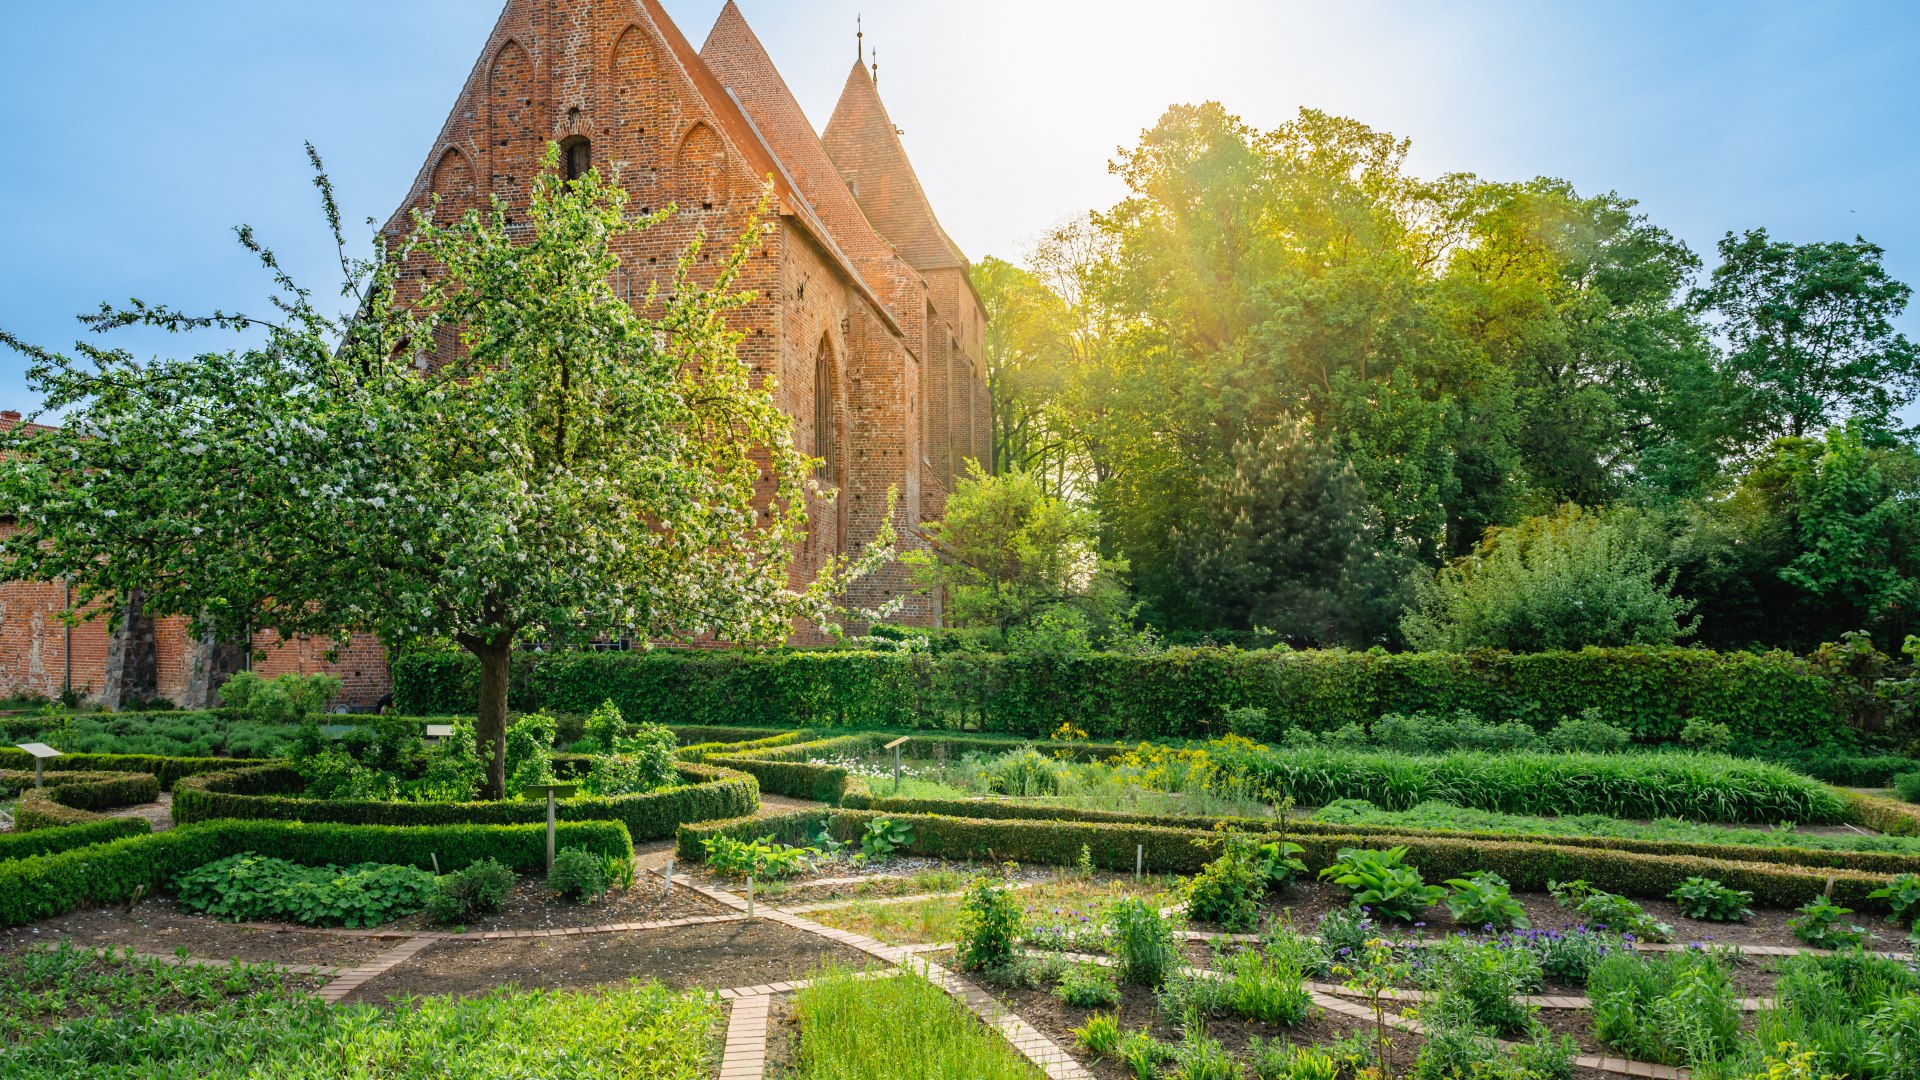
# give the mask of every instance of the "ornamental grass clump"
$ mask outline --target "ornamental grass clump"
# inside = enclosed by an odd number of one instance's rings
[[[1179,958],[1171,924],[1151,902],[1137,898],[1127,898],[1114,902],[1107,910],[1104,919],[1123,981],[1131,984],[1156,987],[1162,984]]]

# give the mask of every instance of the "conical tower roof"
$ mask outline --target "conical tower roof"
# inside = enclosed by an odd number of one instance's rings
[[[913,266],[921,271],[966,267],[966,258],[940,225],[899,138],[899,132],[887,112],[869,71],[856,59],[822,141],[839,172],[877,231]]]

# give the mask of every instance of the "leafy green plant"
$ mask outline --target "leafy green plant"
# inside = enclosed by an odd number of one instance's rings
[[[1536,957],[1542,973],[1549,978],[1572,983],[1584,983],[1593,967],[1604,957],[1625,947],[1625,943],[1619,934],[1582,925],[1563,929],[1529,929],[1512,932],[1497,939],[1501,947],[1528,951]]]
[[[1604,722],[1598,709],[1588,708],[1578,718],[1564,719],[1545,734],[1542,741],[1548,749],[1566,752],[1599,753],[1617,753],[1626,749],[1632,738],[1630,730]]]
[[[912,830],[911,823],[884,818],[869,821],[860,841],[862,855],[875,859],[888,857],[900,848],[912,843]]]
[[[343,868],[335,866],[306,867],[282,859],[242,852],[181,874],[174,882],[182,908],[229,921],[288,921],[308,925],[363,927],[380,925],[400,916],[423,910],[436,888],[432,874],[410,867],[368,863]]]
[[[974,877],[969,883],[962,901],[960,915],[961,937],[958,953],[961,964],[969,969],[984,969],[1005,965],[1013,958],[1021,930],[1022,911],[1015,897],[1012,882],[1001,876],[982,873]]]
[[[1891,786],[1900,799],[1910,803],[1920,803],[1920,770],[1916,770],[1902,773],[1893,777],[1891,781]]]
[[[584,903],[597,899],[610,889],[605,858],[580,848],[570,848],[559,851],[547,879],[548,887],[559,895],[578,902]]]
[[[1155,1010],[1167,1023],[1184,1027],[1204,1022],[1209,1018],[1228,1015],[1234,1009],[1234,989],[1228,982],[1188,968],[1178,968],[1170,971],[1155,992]]]
[[[1682,728],[1678,740],[1682,745],[1703,751],[1724,752],[1731,748],[1733,741],[1733,731],[1727,724],[1692,717]]]
[[[996,794],[1019,796],[1048,796],[1060,794],[1071,784],[1070,771],[1065,764],[1041,753],[1032,747],[1024,747],[988,763],[985,772],[989,791]]]
[[[1077,1045],[1093,1053],[1104,1056],[1113,1053],[1120,1043],[1120,1029],[1115,1014],[1094,1013],[1089,1015],[1081,1027],[1069,1029],[1075,1037]]]
[[[1297,877],[1307,872],[1307,866],[1301,857],[1304,853],[1303,847],[1282,837],[1263,839],[1257,849],[1259,866],[1270,888],[1286,886]]]
[[[1106,967],[1095,964],[1077,964],[1067,969],[1054,991],[1056,997],[1070,1006],[1089,1009],[1116,1006],[1120,1000],[1120,993],[1115,974]]]
[[[1106,909],[1104,919],[1122,980],[1132,985],[1160,986],[1177,961],[1178,953],[1171,925],[1149,901],[1134,896],[1116,901]]]
[[[1156,1039],[1144,1029],[1127,1033],[1118,1046],[1118,1055],[1136,1080],[1159,1080],[1161,1066],[1174,1060],[1175,1056],[1174,1048]]]
[[[708,866],[718,873],[729,876],[776,879],[808,870],[822,853],[817,848],[786,845],[776,842],[771,834],[751,841],[739,840],[724,833],[700,840]]]
[[[1278,1026],[1294,1026],[1304,1021],[1313,1009],[1311,993],[1307,990],[1304,966],[1310,959],[1310,943],[1300,939],[1284,940],[1261,949],[1248,949],[1233,955],[1225,966],[1231,987],[1231,1007],[1238,1015]]]
[[[1852,913],[1852,909],[1836,904],[1827,896],[1821,895],[1796,910],[1797,914],[1788,920],[1788,927],[1798,939],[1815,948],[1833,949],[1864,944],[1869,935],[1865,928],[1854,924],[1842,924],[1842,918]]]
[[[1527,928],[1531,925],[1521,904],[1512,898],[1509,884],[1503,877],[1490,871],[1483,871],[1462,879],[1450,879],[1446,883],[1453,891],[1445,903],[1455,921],[1464,925],[1499,930],[1511,928]]]
[[[1390,942],[1373,937],[1358,949],[1337,959],[1331,967],[1333,975],[1340,978],[1344,987],[1365,998],[1373,1018],[1373,1062],[1390,1076],[1393,1066],[1390,1028],[1386,1020],[1388,994],[1410,978],[1412,969]]]
[[[464,922],[476,916],[498,911],[511,891],[517,879],[512,870],[494,859],[486,858],[438,878],[424,910],[435,922],[446,924]]]
[[[1181,1041],[1176,1048],[1173,1060],[1180,1080],[1243,1080],[1244,1075],[1236,1059],[1228,1053],[1220,1042],[1208,1035],[1204,1022],[1193,1021],[1184,1025]]]
[[[1863,1020],[1862,1028],[1872,1042],[1871,1056],[1887,1077],[1909,1077],[1920,1073],[1920,997],[1907,994],[1891,998]]]
[[[601,753],[613,753],[617,742],[627,731],[628,726],[618,706],[610,699],[604,699],[600,705],[596,706],[583,725],[584,737]]]
[[[1750,905],[1754,895],[1749,891],[1732,889],[1715,880],[1699,876],[1694,876],[1686,879],[1668,895],[1686,917],[1714,921],[1743,921],[1753,915]]]
[[[1893,877],[1887,885],[1872,891],[1868,894],[1869,899],[1884,899],[1890,911],[1889,921],[1904,925],[1911,925],[1920,920],[1920,874],[1906,873]]]
[[[1407,847],[1398,846],[1382,851],[1348,848],[1340,849],[1334,862],[1320,872],[1319,876],[1347,888],[1353,904],[1370,910],[1388,919],[1412,920],[1418,912],[1440,900],[1447,893],[1443,887],[1426,885],[1417,869],[1404,863]]]
[[[1559,905],[1580,915],[1592,925],[1651,942],[1671,941],[1672,927],[1649,916],[1640,905],[1624,897],[1593,887],[1583,879],[1569,882],[1549,882],[1549,891]]]
[[[1711,953],[1690,951],[1669,954],[1659,959],[1645,959],[1626,952],[1610,955],[1595,967],[1588,980],[1588,994],[1593,1003],[1595,1037],[1605,1045],[1640,1060],[1697,1067],[1718,1059],[1731,1048],[1740,1028],[1738,994],[1720,957]]]
[[[297,724],[325,712],[327,704],[340,692],[342,684],[339,677],[324,673],[309,675],[288,672],[265,679],[249,669],[231,674],[221,685],[218,694],[222,705],[257,721],[280,725]]]
[[[1316,1047],[1292,1045],[1280,1040],[1268,1042],[1256,1037],[1249,1041],[1247,1055],[1255,1080],[1340,1080],[1341,1064],[1329,1053]]]
[[[1258,841],[1247,834],[1229,833],[1219,841],[1220,854],[1189,881],[1185,889],[1189,918],[1233,930],[1251,929],[1258,916],[1258,902],[1266,891],[1269,878]],[[1195,841],[1203,845],[1210,841]]]
[[[1423,988],[1455,1003],[1472,1023],[1508,1035],[1530,1030],[1537,1010],[1519,1001],[1520,996],[1538,991],[1543,973],[1536,954],[1524,949],[1501,948],[1498,944],[1456,936],[1445,938],[1431,948],[1415,969],[1415,976]]]

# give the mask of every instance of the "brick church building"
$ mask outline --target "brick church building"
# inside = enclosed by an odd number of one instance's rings
[[[988,461],[989,411],[983,364],[985,314],[963,255],[940,225],[866,67],[857,56],[825,131],[817,133],[737,7],[729,2],[697,52],[655,0],[509,0],[387,233],[403,235],[412,211],[439,194],[443,215],[485,205],[489,193],[523,207],[542,153],[557,142],[569,174],[597,168],[628,190],[632,214],[676,206],[666,223],[619,238],[623,270],[615,286],[639,305],[654,279],[667,287],[682,249],[700,232],[708,238],[701,264],[710,270],[741,234],[764,193],[771,193],[770,228],[754,246],[739,284],[757,297],[732,315],[744,357],[794,419],[796,445],[824,461],[821,480],[839,496],[812,508],[810,533],[794,560],[795,583],[809,581],[826,557],[855,550],[877,533],[890,489],[899,493],[894,522],[904,548],[926,543],[917,525],[941,514],[947,493],[969,459]],[[58,584],[0,584],[0,692],[57,696],[68,684],[84,696],[203,703],[220,650],[188,639],[183,620],[134,620],[110,640],[102,620],[67,631],[56,618],[65,594]],[[372,705],[389,690],[379,643],[361,637],[329,663],[322,642],[280,642],[261,637],[261,672],[329,670],[343,677],[345,704]],[[852,602],[865,606],[908,591],[906,571],[897,564],[859,585]],[[899,621],[937,623],[937,599],[910,595]]]

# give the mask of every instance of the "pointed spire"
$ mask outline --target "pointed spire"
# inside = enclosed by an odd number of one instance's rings
[[[877,46],[871,50],[872,62],[871,72],[873,84],[877,87],[878,75],[877,50]]]
[[[862,15],[856,14],[856,57],[857,61],[864,56],[864,42],[863,19]]]

